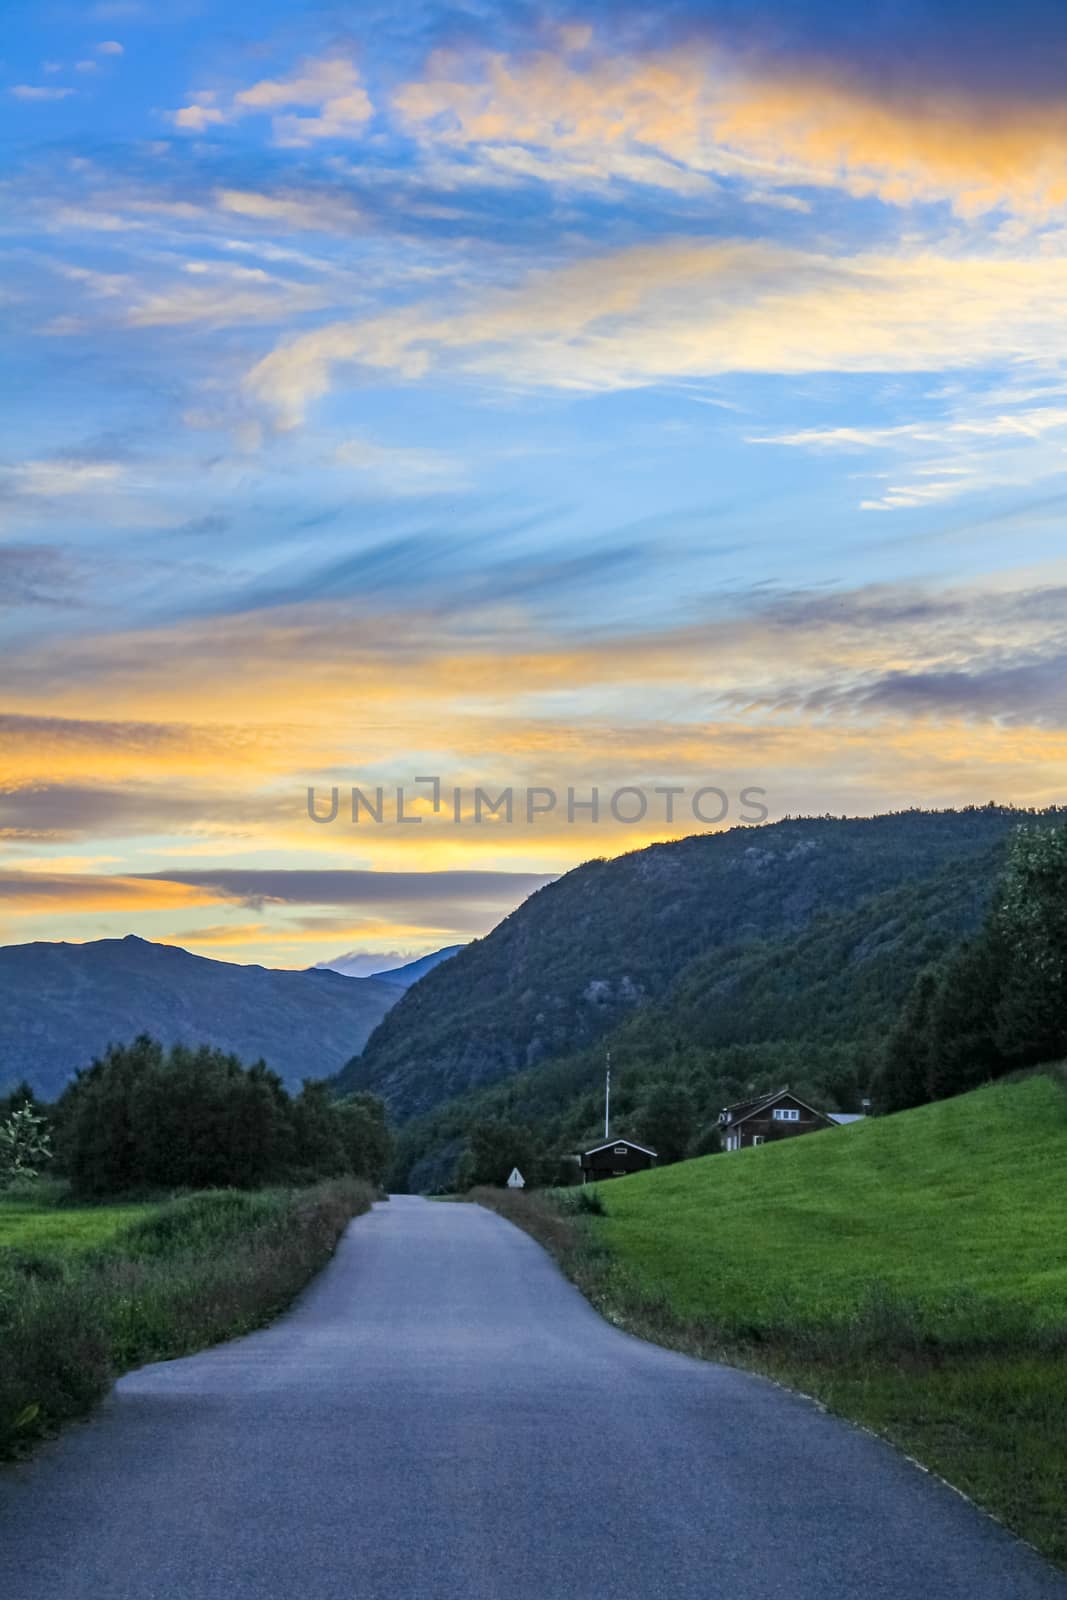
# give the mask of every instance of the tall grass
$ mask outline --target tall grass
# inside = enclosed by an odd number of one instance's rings
[[[374,1194],[366,1183],[341,1178],[302,1190],[210,1191],[176,1199],[116,1233],[98,1249],[66,1252],[11,1249],[0,1253],[0,1457],[13,1455],[63,1422],[86,1413],[122,1371],[145,1362],[175,1357],[254,1329],[280,1312],[328,1259],[347,1221],[370,1206]]]

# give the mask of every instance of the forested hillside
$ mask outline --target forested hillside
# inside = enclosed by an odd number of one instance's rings
[[[790,941],[825,913],[844,912],[902,885],[929,878],[954,862],[971,862],[972,894],[958,884],[959,906],[944,937],[956,937],[980,916],[982,888],[993,871],[987,858],[1026,814],[993,806],[954,812],[908,812],[868,819],[808,818],[687,838],[608,861],[591,861],[538,892],[483,940],[476,941],[418,983],[375,1031],[361,1055],[349,1062],[337,1081],[341,1090],[367,1089],[382,1096],[398,1121],[425,1115],[452,1099],[565,1057],[564,1077],[571,1083],[576,1069],[570,1060],[633,1018],[647,1018],[646,1058],[671,1052],[671,1026],[656,1004],[670,994],[672,1007],[713,1014],[716,1037],[700,1036],[700,1048],[737,1044],[813,1034],[831,1046],[838,1030],[831,1016],[835,993],[828,957],[825,995],[818,979],[795,984],[787,1004],[807,1008],[794,1022],[779,1022],[766,985],[785,981],[776,972],[781,953],[760,956],[762,941]],[[860,931],[853,973],[866,982],[862,944],[869,932]],[[712,964],[689,971],[692,963],[707,955]],[[820,963],[818,951],[793,959]],[[894,938],[892,927],[871,938]]]
[[[786,1082],[828,1109],[855,1111],[879,1070],[886,1040],[919,973],[980,926],[1004,854],[1001,844],[842,910],[821,912],[804,931],[710,950],[687,965],[663,997],[638,1011],[595,1045],[455,1100],[400,1131],[394,1181],[416,1189],[447,1187],[470,1128],[494,1118],[535,1129],[546,1181],[555,1155],[594,1136],[601,1125],[605,1050],[611,1049],[613,1068],[613,1129],[651,1142],[667,1160],[715,1149],[717,1114],[724,1104]]]

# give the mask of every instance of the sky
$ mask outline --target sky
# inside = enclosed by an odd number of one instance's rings
[[[348,4],[9,0],[0,62],[3,402],[0,460],[0,943],[140,934],[225,960],[303,967],[348,950],[412,955],[481,935],[539,885],[583,860],[765,815],[866,814],[909,806],[1063,802],[1067,754],[1067,20],[1060,1],[710,4]]]

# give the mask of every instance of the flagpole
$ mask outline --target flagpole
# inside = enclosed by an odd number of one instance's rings
[[[605,1113],[604,1134],[605,1140],[610,1139],[610,1106],[611,1084],[611,1056],[609,1050],[606,1055]]]

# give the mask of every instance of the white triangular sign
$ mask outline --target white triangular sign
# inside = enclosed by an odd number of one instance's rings
[[[521,1189],[525,1187],[525,1179],[517,1167],[514,1167],[507,1181],[507,1186],[514,1189],[517,1188]]]

